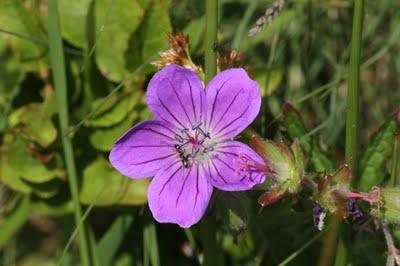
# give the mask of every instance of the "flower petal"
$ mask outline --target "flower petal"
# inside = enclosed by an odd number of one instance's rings
[[[206,88],[207,104],[207,129],[211,132],[213,137],[224,139],[229,139],[234,137],[249,125],[255,118],[259,112],[261,103],[261,97],[258,83],[250,79],[245,70],[238,68],[223,71],[210,81]]]
[[[160,170],[150,184],[148,195],[149,206],[155,219],[159,222],[164,223],[175,223],[185,228],[189,227],[198,222],[204,214],[210,199],[212,192],[212,187],[205,176],[203,171],[197,163],[188,168],[183,167],[179,160],[172,160],[170,165]]]
[[[195,72],[189,70],[179,66],[171,64],[155,74],[148,85],[147,96],[147,102],[151,110],[157,119],[171,122],[179,128],[190,128],[202,121],[205,107],[205,93],[204,88],[200,79]]]
[[[239,142],[233,141],[228,141],[217,146],[214,151],[216,154],[206,165],[206,173],[210,183],[215,187],[227,191],[236,191],[247,190],[251,188],[255,185],[264,182],[265,176],[260,168],[264,165],[264,160],[248,146]]]
[[[159,121],[145,121],[136,125],[126,132],[114,145],[110,153],[109,158],[112,165],[121,173],[132,178],[141,178],[153,176],[172,158],[178,155],[174,146],[175,141],[174,136],[174,128],[170,123]]]

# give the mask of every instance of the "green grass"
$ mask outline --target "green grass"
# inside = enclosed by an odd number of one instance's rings
[[[60,127],[60,131],[63,136],[68,132],[68,123],[69,119],[68,110],[67,86],[64,55],[61,34],[58,10],[57,0],[49,0],[49,16],[48,20],[49,34],[50,58],[56,92]],[[78,181],[72,144],[71,140],[68,138],[62,138],[65,161],[67,169],[68,178],[71,195],[74,205],[75,222],[77,227],[77,231],[79,236],[79,247],[82,265],[92,265],[90,253],[90,244],[85,223],[82,217],[82,210],[78,197]]]

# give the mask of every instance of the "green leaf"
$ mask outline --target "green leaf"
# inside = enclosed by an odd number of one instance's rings
[[[24,179],[33,183],[41,183],[49,181],[57,176],[57,172],[53,170],[47,169],[45,165],[31,155],[27,150],[27,143],[21,136],[17,136],[13,143],[12,142],[8,148],[7,155],[10,166],[16,173]]]
[[[0,41],[0,62],[2,62],[0,65],[0,111],[2,111],[2,107],[8,104],[10,94],[13,90],[19,83],[23,74],[19,61],[15,57],[12,53],[11,47],[5,42]]]
[[[188,35],[190,42],[190,46],[189,48],[191,53],[195,53],[200,51],[203,47],[204,42],[205,22],[205,18],[203,15],[203,17],[196,19],[191,20],[184,30],[183,29],[184,34]]]
[[[120,99],[118,96],[118,95],[113,94],[113,95],[103,98],[95,99],[91,104],[91,111],[94,112],[93,115],[93,117],[97,117],[110,110]]]
[[[290,140],[295,140],[293,139],[298,138],[303,149],[306,155],[310,157],[310,162],[315,170],[321,172],[326,171],[329,173],[334,173],[335,169],[334,163],[330,160],[326,154],[322,152],[316,143],[311,137],[307,135],[307,132],[301,117],[299,113],[293,106],[289,104],[285,104],[283,112],[283,125]]]
[[[53,179],[46,182],[38,183],[34,183],[27,181],[23,181],[27,184],[32,188],[32,192],[39,197],[45,199],[50,198],[54,196],[58,193],[61,186],[65,185],[65,182],[64,182],[59,179]]]
[[[20,201],[13,211],[11,213],[4,217],[4,221],[1,222],[0,239],[0,249],[4,247],[7,242],[14,234],[17,231],[22,227],[29,217],[30,211],[30,201],[29,196],[24,196]]]
[[[47,199],[41,199],[39,198],[32,201],[31,205],[33,210],[38,213],[45,216],[49,216],[53,217],[64,216],[73,212],[74,208],[74,206],[72,200],[64,195],[60,194],[55,195],[57,196]]]
[[[297,137],[300,141],[301,145],[307,154],[310,153],[311,149],[310,139],[311,138],[306,136],[307,132],[301,117],[298,111],[291,105],[287,103],[286,103],[283,108],[283,126],[285,127],[288,137],[292,140],[296,139]]]
[[[256,74],[256,78],[257,82],[261,85],[261,93],[263,97],[267,97],[274,93],[275,91],[278,87],[282,80],[283,76],[282,71],[278,68],[272,68],[272,69],[268,71],[265,74],[265,71],[260,73]]]
[[[126,252],[121,255],[115,260],[115,266],[128,266],[135,265],[135,259],[134,261],[132,252]]]
[[[98,245],[99,257],[100,262],[102,266],[111,266],[115,256],[119,248],[134,220],[133,216],[130,214],[122,214],[116,219],[105,234],[100,241]]]
[[[90,120],[86,123],[90,126],[97,127],[106,127],[114,125],[122,121],[132,110],[135,105],[139,99],[137,94],[133,94],[129,95],[122,95],[119,102],[118,100],[113,107]]]
[[[54,110],[48,106],[54,103],[43,104],[37,103],[32,103],[23,106],[17,110],[12,113],[9,118],[9,126],[14,127],[21,124],[22,130],[26,133],[29,138],[38,143],[43,147],[47,147],[53,143],[56,139],[57,135],[57,130],[54,125],[50,117],[54,114]]]
[[[60,20],[62,32],[63,37],[74,45],[81,48],[86,48],[87,44],[86,31],[86,17],[88,13],[91,1],[92,0],[60,0],[59,3],[60,16]]]
[[[96,206],[123,205],[139,205],[147,202],[147,188],[150,180],[145,179],[131,179],[122,175],[111,166],[110,163],[103,158],[99,158],[93,162],[84,170],[83,177],[83,182],[80,197],[82,203],[87,204],[93,204]]]
[[[94,132],[90,134],[89,138],[92,145],[95,148],[102,151],[110,151],[113,145],[119,137],[121,137],[132,125],[135,119],[135,115],[129,115],[126,119],[119,124],[108,128],[96,128]]]
[[[120,0],[116,1],[110,0],[95,0],[95,16],[97,36],[96,45],[96,61],[102,73],[109,79],[113,81],[122,81],[128,73],[125,68],[125,52],[128,47],[129,39],[131,35],[139,25],[144,15],[144,11],[136,0]]]
[[[383,181],[385,173],[383,167],[385,163],[387,158],[390,154],[392,150],[393,143],[396,127],[396,123],[393,119],[384,124],[381,128],[377,133],[372,139],[370,143],[361,156],[359,172],[360,179],[358,184],[358,188],[363,191],[369,191],[373,185],[379,185]]]
[[[167,33],[172,31],[171,25],[167,9],[161,2],[156,0],[151,5],[146,12],[144,19],[138,30],[131,36],[129,43],[129,48],[126,53],[127,63],[128,69],[132,71],[141,65],[145,61],[157,55],[157,53],[161,52],[167,48]]]
[[[22,1],[8,0],[0,1],[0,27],[18,35],[22,35],[26,38],[21,38],[17,36],[10,34],[7,37],[14,48],[15,46],[15,56],[22,62],[25,69],[35,71],[40,70],[41,66],[44,62],[41,60],[47,52],[46,41],[46,37],[43,31],[38,18],[36,17],[34,12],[30,11],[23,5]],[[4,38],[5,35],[1,34],[0,38]]]
[[[22,180],[18,173],[11,168],[9,164],[7,154],[1,154],[1,177],[1,181],[7,186],[13,190],[20,192],[25,194],[31,192],[31,187]]]

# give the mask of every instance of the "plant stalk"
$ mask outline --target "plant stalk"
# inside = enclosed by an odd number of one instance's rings
[[[349,75],[347,95],[346,129],[345,158],[353,173],[354,178],[353,183],[357,183],[358,157],[359,120],[359,105],[360,83],[360,72],[361,66],[360,62],[363,22],[363,18],[364,0],[354,0],[352,33],[349,69]],[[339,237],[345,237],[345,234],[341,234],[342,229],[340,217],[332,220],[333,225],[332,230],[328,235],[329,237],[324,243],[323,251],[319,264],[320,266],[337,265],[343,265],[346,263],[347,251],[343,239]],[[331,256],[336,253],[336,257]],[[330,259],[334,257],[334,261]]]
[[[59,122],[60,124],[61,136],[65,136],[68,130],[68,114],[67,91],[65,65],[59,17],[57,0],[49,0],[48,5],[49,10],[48,19],[48,29],[50,52],[50,56],[53,80],[55,87],[58,109]],[[75,225],[79,227],[79,249],[82,265],[90,265],[90,257],[88,237],[84,226],[79,226],[79,223],[82,217],[82,210],[79,202],[78,193],[78,186],[76,169],[74,159],[72,144],[70,139],[66,137],[62,137],[62,142],[65,162],[67,170],[69,186],[74,206]]]
[[[205,15],[206,19],[205,42],[205,83],[208,83],[217,72],[217,39],[218,17],[218,0],[206,0],[206,13]]]
[[[358,147],[359,123],[359,105],[360,83],[360,70],[361,66],[360,62],[361,52],[362,32],[363,24],[363,14],[364,0],[355,0],[353,18],[353,25],[349,71],[349,76],[347,96],[346,130],[346,136],[345,157],[356,178],[352,181],[357,181],[358,155],[357,157]]]
[[[399,148],[399,136],[398,132],[396,132],[394,138],[392,155],[391,170],[391,175],[390,179],[389,184],[390,187],[394,187],[398,184],[400,183],[398,179],[398,174]]]
[[[205,42],[205,82],[206,84],[216,75],[217,71],[217,40],[218,18],[218,0],[206,0],[206,13],[205,15],[206,19]],[[214,216],[208,216],[201,222],[200,227],[201,237],[204,254],[204,258],[203,265],[207,266],[214,265],[218,265],[217,252],[216,229],[216,222]]]

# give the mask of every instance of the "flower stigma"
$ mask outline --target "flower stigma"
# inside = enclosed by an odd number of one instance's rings
[[[200,121],[191,128],[185,128],[180,131],[180,133],[175,134],[175,138],[178,143],[174,145],[174,146],[178,153],[184,167],[188,168],[192,163],[197,162],[195,163],[207,161],[211,156],[210,152],[214,150],[214,147],[216,143],[211,141],[210,133],[205,131],[202,127],[202,123]]]

